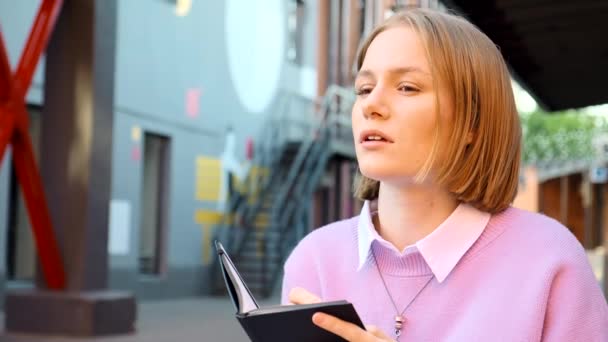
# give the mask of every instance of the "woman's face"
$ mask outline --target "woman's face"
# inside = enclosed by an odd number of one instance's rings
[[[352,112],[352,125],[357,157],[362,174],[369,178],[398,185],[411,183],[418,172],[428,158],[432,148],[437,120],[442,120],[441,125],[442,136],[439,137],[439,149],[436,164],[442,161],[441,144],[446,138],[452,127],[453,103],[444,87],[435,90],[429,64],[422,42],[415,31],[405,26],[401,26],[388,29],[375,37],[368,48],[363,63],[355,81],[355,89],[357,96]],[[438,95],[441,105],[441,112],[437,116],[436,99]],[[432,181],[433,168],[427,180]]]

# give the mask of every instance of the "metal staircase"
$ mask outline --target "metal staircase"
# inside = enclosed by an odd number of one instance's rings
[[[246,193],[231,193],[228,213],[214,231],[214,237],[223,243],[252,292],[259,296],[266,297],[271,295],[282,273],[282,266],[286,258],[298,241],[308,233],[310,208],[314,192],[317,187],[334,152],[333,146],[339,137],[338,131],[350,130],[350,121],[344,118],[347,111],[349,115],[353,100],[352,91],[333,86],[327,90],[314,119],[312,115],[302,116],[311,118],[304,135],[295,139],[283,134],[293,124],[289,119],[276,121],[267,126],[267,131],[263,134],[270,139],[257,150],[255,164],[267,169],[269,173],[258,173],[247,180],[253,190]],[[219,293],[225,293],[223,281],[217,262],[214,262],[211,276],[212,286]],[[338,145],[352,144],[352,137]]]

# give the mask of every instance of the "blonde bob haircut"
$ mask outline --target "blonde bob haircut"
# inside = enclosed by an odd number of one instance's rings
[[[415,178],[416,182],[422,182],[432,169],[437,183],[450,191],[456,199],[489,213],[497,213],[507,208],[515,198],[518,186],[521,148],[521,128],[512,90],[510,75],[501,54],[493,42],[475,26],[459,16],[426,9],[413,9],[395,14],[371,32],[362,45],[357,58],[357,71],[360,70],[371,42],[382,32],[394,27],[408,26],[417,32],[426,50],[435,89],[439,89],[439,82],[445,85],[454,104],[454,115],[453,130],[447,134],[449,141],[439,142],[440,120],[436,120],[435,137],[431,152]],[[358,174],[355,184],[355,196],[363,200],[377,200],[380,182]],[[439,150],[447,159],[435,164]],[[440,102],[436,97],[437,110],[439,115]]]

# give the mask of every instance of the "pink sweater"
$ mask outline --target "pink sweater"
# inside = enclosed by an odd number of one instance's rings
[[[379,275],[372,253],[375,255],[387,285],[400,312],[422,288],[422,291],[403,314],[406,319],[399,341],[608,341],[608,305],[593,274],[584,250],[572,234],[561,224],[542,215],[511,208],[493,217],[463,203],[433,233],[401,252],[378,235],[371,222],[369,204],[365,204],[360,216],[328,225],[311,233],[299,243],[285,264],[282,302],[286,304],[289,291],[294,287],[302,287],[316,294],[325,301],[346,299],[352,303],[364,323],[375,325],[394,338],[394,319],[396,312]]]

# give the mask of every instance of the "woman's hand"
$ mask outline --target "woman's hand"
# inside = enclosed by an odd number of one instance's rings
[[[375,327],[370,325],[366,326],[366,331],[357,326],[339,319],[333,316],[322,313],[316,313],[313,317],[313,323],[318,326],[335,334],[349,341],[356,342],[367,342],[394,341],[381,331]],[[289,294],[289,300],[291,304],[311,304],[321,302],[321,298],[302,288],[293,288]]]
[[[313,316],[313,323],[318,326],[339,336],[348,341],[355,342],[370,342],[391,341],[395,341],[374,326],[366,325],[366,330],[362,329],[356,325],[342,320],[330,315],[322,313],[315,313]]]
[[[309,304],[320,303],[321,299],[317,296],[306,290],[302,288],[296,287],[291,290],[289,294],[289,300],[291,304]]]

